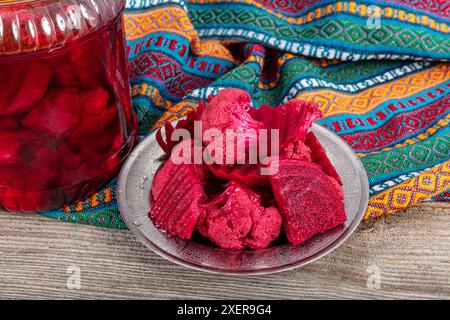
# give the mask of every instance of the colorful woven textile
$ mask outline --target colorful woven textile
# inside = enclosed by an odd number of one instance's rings
[[[264,103],[274,105],[296,98],[316,102],[327,116],[320,123],[340,135],[360,156],[369,176],[372,196],[366,218],[389,214],[422,201],[450,201],[450,64],[450,3],[445,0],[328,1],[306,0],[160,0],[128,0],[125,21],[128,43],[133,102],[140,121],[142,135],[146,134],[154,127],[183,116],[197,107],[199,100],[228,86],[249,90],[256,106]],[[115,200],[115,181],[103,190],[84,201],[44,214],[60,219],[116,228],[124,228]]]

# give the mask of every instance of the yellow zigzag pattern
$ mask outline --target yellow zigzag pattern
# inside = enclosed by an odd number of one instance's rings
[[[370,200],[364,219],[368,219],[390,214],[407,208],[420,202],[437,196],[449,190],[450,188],[450,161],[436,166],[417,177],[411,179],[377,195]]]
[[[178,103],[169,109],[167,113],[166,111],[161,117],[154,125],[152,128],[154,129],[162,127],[166,122],[169,122],[177,120],[186,116],[191,112],[196,110],[198,106],[198,102],[194,101],[185,100]]]
[[[449,26],[443,22],[438,22],[429,16],[427,15],[417,15],[411,12],[405,10],[392,7],[381,8],[376,6],[371,10],[372,5],[361,4],[353,1],[340,1],[317,8],[300,17],[287,17],[282,14],[269,9],[262,4],[252,0],[190,0],[187,2],[196,4],[229,3],[241,3],[248,4],[263,10],[268,13],[291,24],[301,25],[336,13],[348,13],[367,18],[373,17],[380,18],[391,18],[408,23],[420,25],[445,33],[449,32]]]
[[[169,7],[146,11],[141,13],[133,13],[125,14],[125,31],[127,36],[127,40],[137,40],[146,37],[153,32],[159,32],[176,33],[188,39],[194,52],[194,55],[215,57],[235,62],[234,58],[228,49],[217,41],[212,40],[204,41],[200,41],[198,34],[184,10],[177,7]]]
[[[158,8],[154,10],[151,10],[140,13],[129,13],[125,15],[125,29],[128,40],[135,40],[148,35],[152,31],[168,32],[177,33],[191,40],[192,41],[198,39],[198,34],[183,9],[175,7],[169,8]]]
[[[369,112],[388,99],[401,99],[415,94],[421,91],[426,87],[432,87],[440,84],[450,79],[450,64],[446,63],[442,63],[432,68],[410,75],[404,77],[388,83],[369,88],[356,94],[346,94],[327,89],[325,90],[310,91],[299,94],[296,99],[304,100],[316,103],[327,116],[343,113],[358,114]]]
[[[164,99],[161,95],[159,89],[151,85],[144,83],[140,84],[137,84],[132,86],[131,91],[131,93],[133,97],[138,96],[145,96],[150,97],[151,100],[153,104],[161,108],[170,109],[173,105],[173,103],[167,99]]]

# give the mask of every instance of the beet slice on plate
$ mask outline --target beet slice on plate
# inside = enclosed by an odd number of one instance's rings
[[[310,238],[319,233],[323,233],[331,229],[344,223],[347,219],[343,202],[340,194],[339,185],[332,182],[330,178],[326,175],[318,165],[305,161],[290,159],[280,159],[280,170],[278,174],[270,177],[272,189],[279,208],[283,215],[285,224],[285,232],[290,243],[294,245],[299,245]]]
[[[308,132],[306,139],[306,145],[310,148],[311,152],[311,158],[312,162],[318,164],[327,175],[335,179],[337,183],[341,186],[343,185],[342,181],[334,166],[328,157],[323,147],[313,132]]]
[[[152,191],[153,202],[150,211],[149,216],[157,227],[163,230],[172,236],[177,236],[184,239],[190,239],[195,228],[198,218],[202,211],[201,203],[205,201],[206,198],[200,178],[196,175],[192,166],[187,164],[176,165],[169,159],[155,176]]]

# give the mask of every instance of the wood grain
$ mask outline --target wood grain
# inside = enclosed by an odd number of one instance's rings
[[[429,298],[450,299],[450,208],[449,204],[434,204],[415,207],[401,214],[362,224],[356,233],[336,251],[318,261],[303,268],[288,272],[266,276],[238,277],[221,276],[192,271],[168,262],[148,250],[136,240],[130,232],[110,230],[55,221],[34,215],[22,215],[0,213],[0,298],[7,299],[26,298],[39,299],[48,298],[71,299],[103,299],[112,298],[127,299],[140,298],[144,299],[187,298],[199,299],[218,298],[273,298],[277,299],[352,298],[372,299],[385,298]],[[81,290],[71,290],[66,287],[68,266],[77,266],[81,268]],[[367,268],[375,264],[381,272],[381,289],[367,289],[368,275]]]

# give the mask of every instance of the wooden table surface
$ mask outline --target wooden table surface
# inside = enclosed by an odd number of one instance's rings
[[[191,298],[197,299],[218,298],[274,298],[300,299],[323,298],[361,298],[365,299],[392,298],[429,298],[450,299],[450,204],[428,204],[409,209],[401,214],[362,224],[355,234],[335,252],[305,267],[292,271],[272,275],[243,277],[214,275],[190,270],[166,261],[150,251],[136,240],[130,232],[110,230],[56,221],[34,215],[24,215],[0,214],[0,298],[6,299],[25,298],[39,299],[44,298],[86,298],[154,299]]]

